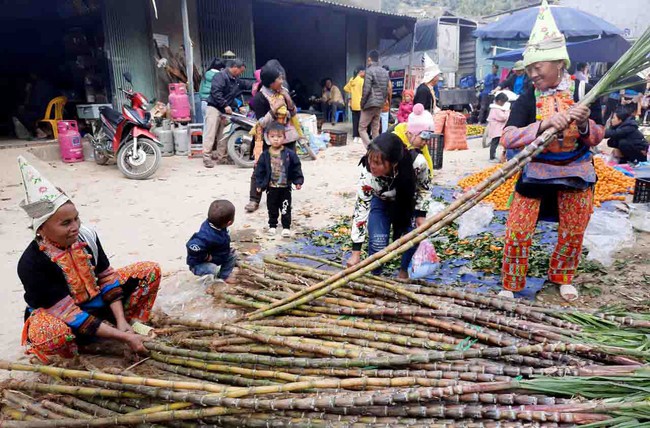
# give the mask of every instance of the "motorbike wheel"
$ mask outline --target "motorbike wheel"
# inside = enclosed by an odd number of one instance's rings
[[[243,168],[254,168],[254,159],[252,158],[251,147],[250,145],[245,145],[249,148],[242,151],[242,139],[246,136],[248,136],[248,132],[239,128],[233,132],[228,139],[227,148],[229,156],[238,167]]]
[[[104,151],[97,147],[97,143],[94,140],[94,138],[87,134],[84,138],[87,143],[93,148],[93,156],[96,164],[101,165],[105,165],[109,162],[109,158]]]
[[[482,147],[485,148],[489,147],[491,142],[488,138],[488,128],[486,127],[482,137]]]
[[[96,148],[94,150],[94,156],[96,164],[100,165],[104,165],[108,164],[109,160],[108,156],[106,156],[104,152]]]
[[[133,154],[133,141],[129,141],[120,148],[117,155],[117,165],[119,170],[129,179],[142,180],[147,179],[155,173],[160,164],[162,156],[160,149],[154,141],[148,138],[143,137],[138,139],[138,154]]]

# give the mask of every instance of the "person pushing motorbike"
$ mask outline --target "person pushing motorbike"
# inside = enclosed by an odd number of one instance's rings
[[[246,70],[246,64],[240,59],[236,58],[228,62],[225,69],[216,74],[213,78],[205,116],[205,133],[203,140],[203,163],[206,168],[214,168],[214,159],[220,164],[226,164],[228,159],[227,142],[222,140],[223,131],[226,121],[222,114],[231,114],[238,108],[235,100],[243,91],[252,89],[253,83],[239,78]]]

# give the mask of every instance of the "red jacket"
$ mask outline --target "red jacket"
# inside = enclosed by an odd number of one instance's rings
[[[408,121],[408,117],[411,113],[413,109],[413,103],[411,102],[401,102],[399,108],[398,112],[397,117],[399,123],[403,123]]]

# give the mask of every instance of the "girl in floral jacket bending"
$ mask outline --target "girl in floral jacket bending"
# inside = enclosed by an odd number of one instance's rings
[[[367,233],[369,237],[368,250],[369,255],[379,252],[388,245],[391,225],[393,229],[393,239],[397,239],[413,229],[413,221],[417,227],[424,222],[431,200],[431,177],[426,159],[420,152],[407,150],[399,137],[391,133],[384,133],[377,137],[369,146],[366,155],[361,159],[360,166],[361,170],[353,219],[352,230],[353,252],[347,263],[349,267],[360,262],[361,256],[361,248]],[[407,278],[407,269],[416,248],[404,253],[402,257],[399,276],[403,278]]]

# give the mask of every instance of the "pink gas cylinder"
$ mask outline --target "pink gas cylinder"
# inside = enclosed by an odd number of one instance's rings
[[[190,103],[186,87],[186,85],[182,83],[172,83],[168,85],[169,91],[169,101],[171,109],[171,117],[174,122],[191,122],[191,110]]]
[[[84,161],[83,147],[78,128],[77,122],[73,120],[60,120],[57,125],[58,137],[62,161],[68,163],[80,162]]]

